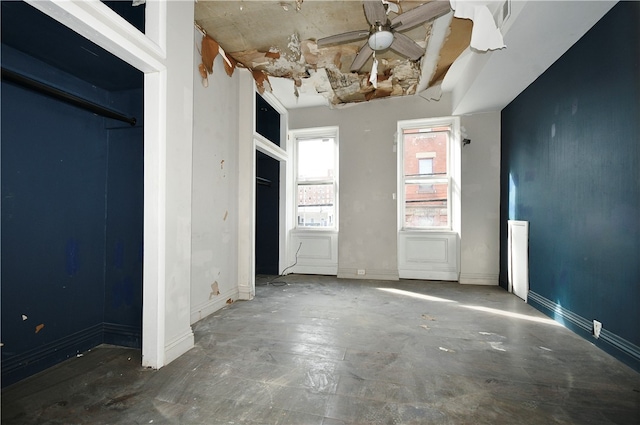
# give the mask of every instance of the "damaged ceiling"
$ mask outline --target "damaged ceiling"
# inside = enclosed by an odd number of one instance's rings
[[[380,97],[412,95],[439,84],[454,61],[470,44],[473,25],[472,20],[453,17],[453,11],[401,32],[420,46],[425,53],[415,61],[388,49],[376,52],[377,71],[372,79],[373,55],[355,72],[349,70],[360,48],[367,42],[366,36],[357,41],[318,47],[316,41],[322,38],[352,31],[369,30],[370,26],[365,15],[362,1],[353,0],[341,1],[290,0],[278,1],[234,1],[200,0],[195,5],[195,22],[208,37],[215,40],[231,62],[252,71],[259,90],[270,90],[269,77],[282,77],[290,80],[290,90],[297,96],[309,93],[322,94],[332,106],[366,101]],[[390,20],[427,2],[398,0],[390,1],[375,0],[386,4],[387,16]]]

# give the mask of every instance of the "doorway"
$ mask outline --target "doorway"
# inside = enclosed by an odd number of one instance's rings
[[[280,180],[280,162],[273,158],[259,151],[256,151],[256,210],[255,255],[255,269],[257,275],[278,275],[280,229],[279,222],[280,210],[279,206],[280,200],[279,192]]]
[[[3,192],[11,201],[2,203],[2,332],[3,336],[2,385],[8,385],[102,343],[141,348],[142,326],[143,162],[143,95],[143,73],[25,2],[2,2],[2,172]],[[144,9],[132,9],[131,21],[144,28]]]

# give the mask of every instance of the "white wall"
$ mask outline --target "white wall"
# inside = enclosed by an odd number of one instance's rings
[[[237,226],[238,204],[237,200],[238,186],[237,182],[238,168],[238,69],[231,78],[226,74],[222,57],[218,56],[214,63],[214,72],[208,77],[208,88],[203,86],[198,70],[201,57],[199,51],[203,34],[194,29],[195,34],[193,70],[194,78],[193,164],[192,191],[191,316],[191,324],[227,305],[225,300],[238,298],[237,271]]]
[[[486,52],[473,51],[469,48],[456,60],[445,78],[442,88],[446,91],[451,90],[455,114],[465,114],[500,110],[504,108],[535,80],[576,42],[618,2],[614,0],[588,1],[510,1],[511,13],[501,30],[504,36],[505,49]]]
[[[158,214],[164,214],[165,246],[165,278],[164,311],[165,326],[164,335],[164,359],[163,364],[167,364],[192,347],[195,341],[190,325],[191,236],[191,207],[193,111],[193,51],[191,47],[193,43],[193,27],[194,5],[190,2],[180,2],[168,1],[167,5],[166,58],[166,142],[164,176],[166,186],[163,196],[165,209]]]
[[[461,125],[465,131],[465,137],[471,140],[470,144],[462,147],[461,169],[462,175],[462,217],[461,264],[460,283],[498,285],[500,239],[499,241],[500,193],[500,112],[492,112],[461,116]]]
[[[339,216],[338,277],[398,279],[397,251],[396,201],[392,197],[396,190],[396,155],[394,151],[395,135],[398,120],[445,116],[450,114],[450,104],[445,97],[440,102],[429,101],[417,96],[383,99],[339,109],[330,109],[326,107],[295,109],[289,112],[289,128],[294,129],[327,126],[339,126],[339,171],[340,175],[339,188],[340,193]],[[357,276],[357,269],[365,269],[366,276]]]
[[[451,116],[451,99],[445,94],[440,101],[428,101],[418,96],[377,100],[341,109],[330,109],[325,107],[294,109],[289,112],[289,128],[294,129],[335,125],[340,127],[340,193],[338,259],[338,276],[351,278],[398,279],[396,202],[391,195],[397,191],[396,154],[393,149],[398,120]],[[461,117],[461,124],[465,129],[465,136],[473,142],[462,149],[462,208],[461,271],[467,283],[497,284],[499,245],[499,112]],[[366,276],[357,276],[357,269],[366,269]]]

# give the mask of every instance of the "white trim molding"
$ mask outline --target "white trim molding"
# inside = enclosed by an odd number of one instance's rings
[[[212,294],[210,299],[207,300],[192,307],[190,321],[192,325],[213,313],[221,309],[227,305],[229,300],[235,301],[239,299],[239,291],[237,287],[232,287],[232,288],[224,292],[217,294]]]
[[[154,72],[163,68],[166,55],[164,31],[154,31],[159,39],[155,41],[139,31],[132,25],[107,6],[100,1],[37,0],[26,0],[30,5],[46,14],[101,47],[117,56],[131,65],[144,72]],[[159,17],[156,18],[161,18],[166,7],[160,2],[152,2],[160,4],[156,6]],[[157,25],[152,19],[152,28],[161,28],[167,25]]]
[[[461,284],[480,285],[495,286],[499,285],[499,274],[473,273],[460,273],[459,283]]]
[[[397,272],[391,270],[379,269],[366,269],[364,275],[358,275],[358,269],[354,268],[339,268],[337,277],[347,279],[374,280],[384,280],[395,281],[399,280],[399,276]]]
[[[530,290],[528,292],[527,303],[546,314],[555,320],[573,331],[583,335],[592,335],[593,331],[593,322],[569,310],[539,294]],[[608,330],[603,327],[600,332],[599,338],[592,337],[591,342],[611,353],[616,353],[624,358],[628,359],[627,363],[640,365],[640,347]]]
[[[256,179],[255,158],[256,143],[254,138],[255,120],[255,91],[253,79],[248,71],[239,70],[239,113],[238,144],[238,238],[238,287],[240,300],[251,300],[255,295],[255,183]]]
[[[167,343],[164,348],[165,364],[169,363],[191,349],[194,345],[194,335],[190,327],[183,333]]]

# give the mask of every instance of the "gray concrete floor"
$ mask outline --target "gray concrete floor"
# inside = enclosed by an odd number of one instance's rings
[[[267,284],[262,276],[253,302],[236,302],[194,325],[196,347],[172,363],[158,371],[141,368],[140,351],[103,345],[2,391],[2,424],[290,424],[294,425],[393,424],[640,424],[640,375],[583,339],[551,321],[519,299],[497,287],[473,287],[444,282],[340,280],[330,277],[292,275],[278,280],[284,285]]]

